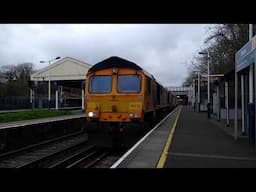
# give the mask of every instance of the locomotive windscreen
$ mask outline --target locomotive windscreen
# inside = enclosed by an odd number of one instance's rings
[[[136,93],[140,92],[141,86],[141,76],[139,75],[119,75],[118,78],[118,90],[116,91],[120,92],[131,93]]]
[[[112,76],[106,75],[102,75],[100,76],[93,76],[90,78],[90,82],[89,91],[91,93],[107,93],[111,92],[112,82]]]

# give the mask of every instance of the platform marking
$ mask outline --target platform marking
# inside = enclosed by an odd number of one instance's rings
[[[109,168],[116,168],[120,165],[122,161],[124,161],[126,157],[134,151],[137,147],[139,145],[155,130],[156,129],[171,115],[175,112],[177,111],[178,107],[176,108],[171,112],[163,119],[150,131],[141,139],[129,150],[116,162]]]
[[[165,146],[160,158],[160,160],[159,160],[156,168],[163,168],[165,164],[165,162],[167,158],[168,153],[172,140],[173,136],[176,126],[178,120],[182,107],[181,107],[178,113],[174,123],[172,127],[171,131],[169,135]]]

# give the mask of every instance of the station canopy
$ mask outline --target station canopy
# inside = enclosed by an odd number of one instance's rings
[[[88,71],[92,66],[89,64],[70,57],[66,57],[60,60],[59,60],[54,63],[43,68],[31,75],[31,76],[30,80],[35,82],[38,81],[52,81],[65,82],[65,85],[69,85],[70,83],[71,87],[74,82],[76,85],[78,81],[84,81],[86,77],[86,74]]]

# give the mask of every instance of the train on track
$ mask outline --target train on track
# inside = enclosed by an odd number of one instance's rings
[[[86,131],[88,131],[89,135],[93,133],[100,133],[104,139],[108,136],[110,136],[110,145],[119,145],[128,141],[132,133],[139,134],[144,130],[148,129],[161,114],[169,112],[176,107],[177,103],[176,97],[156,80],[154,76],[144,70],[137,64],[119,57],[113,56],[102,61],[92,66],[86,75],[85,92],[85,110],[87,122],[86,123]],[[109,145],[106,141],[105,145]]]

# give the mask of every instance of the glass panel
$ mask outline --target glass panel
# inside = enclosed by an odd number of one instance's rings
[[[135,93],[140,92],[140,87],[141,83],[140,79],[141,79],[140,75],[121,75],[119,76],[118,77],[118,92],[133,93]]]
[[[112,76],[93,76],[90,78],[90,82],[89,91],[91,93],[107,93],[111,92]]]

